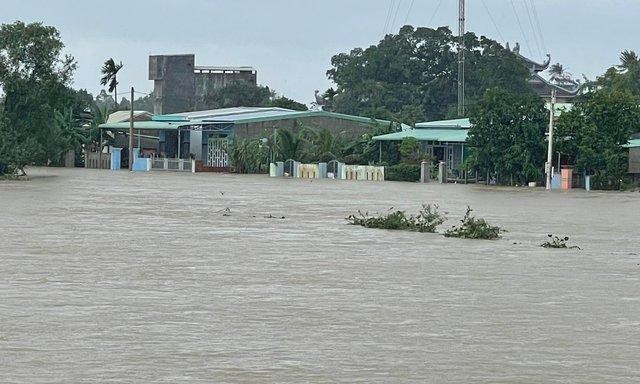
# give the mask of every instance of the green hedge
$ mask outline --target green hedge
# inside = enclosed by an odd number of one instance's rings
[[[416,164],[410,164],[402,163],[392,166],[386,167],[385,172],[385,180],[391,181],[395,181],[416,182],[420,180],[421,166]]]

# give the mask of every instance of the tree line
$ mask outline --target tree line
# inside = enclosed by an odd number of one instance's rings
[[[124,98],[117,99],[117,76],[123,65],[112,58],[105,62],[101,82],[114,97],[103,91],[95,97],[84,90],[74,90],[69,86],[77,63],[72,57],[62,55],[63,44],[56,29],[39,23],[27,24],[18,22],[0,26],[0,86],[4,94],[0,104],[0,172],[23,172],[25,165],[55,163],[69,149],[78,149],[97,140],[97,127],[114,110],[130,108],[130,101]],[[433,28],[405,26],[396,34],[388,34],[380,42],[365,49],[359,48],[333,56],[327,75],[336,85],[324,93],[324,110],[411,124],[419,122],[456,117],[457,89],[457,38],[448,27]],[[472,150],[464,166],[466,170],[476,170],[500,182],[514,181],[520,183],[541,179],[546,158],[546,135],[549,113],[530,85],[530,74],[520,57],[494,40],[470,32],[465,35],[467,53],[466,102],[472,124],[469,142]],[[558,117],[555,145],[565,164],[570,164],[594,176],[594,187],[616,189],[627,183],[626,166],[628,152],[623,146],[632,134],[639,132],[640,63],[637,56],[632,50],[621,53],[621,62],[594,80],[586,82],[572,109]],[[211,90],[198,101],[197,110],[241,106],[275,106],[305,111],[305,105],[279,95],[267,87],[237,83]],[[415,163],[420,156],[420,144],[408,142],[402,145],[384,144],[384,163]],[[349,152],[332,148],[333,157],[359,156],[361,161],[375,162],[379,160],[360,151]],[[153,111],[153,96],[145,95],[135,100],[133,108]],[[551,69],[551,81],[566,79],[566,72],[560,63]],[[375,148],[370,136],[364,135],[359,141],[362,147]],[[291,137],[289,141],[311,143],[316,139]],[[395,155],[404,147],[405,156]]]

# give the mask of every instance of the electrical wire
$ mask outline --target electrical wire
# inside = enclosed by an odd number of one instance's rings
[[[525,41],[525,43],[530,53],[534,52],[531,49],[530,45],[523,28],[521,23],[515,6],[513,0],[509,0],[516,19],[518,25]]]
[[[482,3],[492,23],[495,28],[498,35],[502,42],[503,41],[504,43],[505,40],[503,36],[488,7],[485,1],[486,0],[481,0]]]
[[[411,0],[411,2],[408,9],[404,22],[404,25],[407,25],[407,23],[414,5],[415,1],[416,0]]]
[[[393,20],[390,27],[391,28],[391,32],[394,32],[395,30],[395,25],[398,14],[402,4],[402,0],[398,0],[398,2],[393,19]]]
[[[430,19],[429,20],[428,25],[430,26],[432,22],[436,16],[443,2],[443,0],[439,0],[439,1]]]
[[[395,0],[391,0],[389,8],[387,14],[383,32],[383,35],[386,35],[388,31],[390,21],[392,16],[395,3]]]
[[[524,6],[525,7],[529,22],[531,29],[533,34],[534,42],[538,51],[538,55],[539,54],[541,58],[543,55],[539,41],[539,35],[534,25],[533,19],[528,5],[527,0],[523,0]]]
[[[535,4],[533,0],[530,0],[530,2],[535,21],[540,35],[540,39],[542,44],[542,48],[543,48],[545,54],[548,54],[549,52],[547,49],[544,38],[544,34],[542,30],[540,21],[539,19],[537,10]]]

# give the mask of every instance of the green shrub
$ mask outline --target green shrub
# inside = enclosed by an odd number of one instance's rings
[[[423,205],[421,209],[416,216],[406,216],[405,212],[401,211],[396,211],[382,216],[372,217],[365,213],[358,211],[358,215],[351,215],[345,219],[352,225],[358,225],[367,228],[371,228],[393,230],[403,230],[427,233],[434,233],[438,225],[442,224],[445,220],[444,216],[438,212],[438,205]]]
[[[549,240],[542,244],[541,243],[541,247],[545,248],[562,249],[581,249],[576,246],[568,246],[569,236],[561,237],[548,234]]]
[[[445,237],[452,237],[468,239],[478,239],[491,240],[498,239],[500,236],[501,228],[489,225],[484,219],[477,219],[471,215],[472,209],[468,207],[465,215],[461,222],[461,226],[454,226],[445,232]]]
[[[385,168],[385,180],[390,181],[397,181],[416,182],[420,180],[421,166],[416,164],[410,164],[402,163]]]

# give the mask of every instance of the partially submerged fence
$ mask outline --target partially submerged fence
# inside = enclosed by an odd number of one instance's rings
[[[290,159],[284,162],[270,163],[270,177],[287,177],[307,179],[321,179],[325,178],[347,180],[382,181],[385,179],[385,171],[384,167],[375,166],[353,165],[348,165],[335,161],[327,163],[309,164],[304,164]]]
[[[110,154],[106,153],[94,152],[85,152],[85,168],[96,169],[110,169],[111,162],[110,161]]]
[[[188,172],[196,173],[196,164],[195,160],[189,159],[162,158],[161,158],[152,158],[151,161],[151,170],[156,171],[165,171]]]

